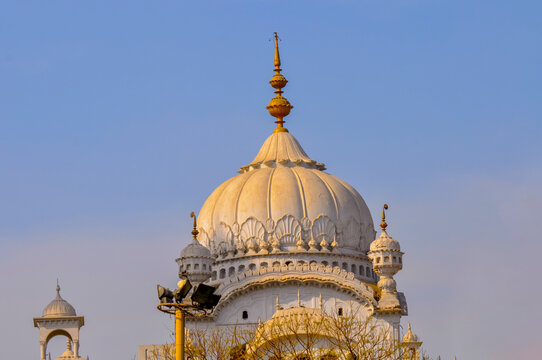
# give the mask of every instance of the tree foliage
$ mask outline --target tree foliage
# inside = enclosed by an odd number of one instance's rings
[[[185,350],[187,359],[198,360],[254,360],[258,359],[281,360],[385,360],[400,358],[401,349],[397,339],[391,339],[389,329],[383,324],[370,317],[362,317],[355,311],[345,311],[341,316],[327,314],[319,309],[303,308],[296,308],[296,311],[283,311],[282,316],[276,316],[261,324],[250,326],[234,326],[218,328],[208,328],[200,327],[188,330]],[[156,354],[150,354],[149,360],[175,360],[175,344],[167,344],[157,349]],[[424,353],[421,359],[430,360]]]

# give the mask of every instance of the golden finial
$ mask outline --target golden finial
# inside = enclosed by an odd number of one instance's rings
[[[282,69],[280,67],[281,64],[278,46],[278,35],[275,31],[274,35],[275,45],[274,63],[275,69],[275,73],[270,82],[271,86],[276,89],[275,93],[276,95],[270,102],[268,106],[266,107],[271,115],[277,118],[276,122],[277,127],[273,132],[288,132],[288,130],[283,127],[284,122],[283,118],[288,115],[293,107],[288,101],[288,100],[281,95],[284,91],[280,90],[285,87],[288,81],[281,73]]]
[[[281,64],[279,51],[278,46],[278,40],[279,40],[277,32],[274,32],[275,44],[275,45],[274,64],[276,73],[277,71],[279,74],[281,70],[280,67]]]
[[[194,219],[193,222],[193,228],[192,233],[194,241],[195,240],[197,240],[197,236],[199,233],[199,231],[197,229],[197,220],[196,216],[194,212],[191,212],[190,217]]]
[[[389,209],[388,208],[388,204],[384,204],[382,212],[382,221],[380,225],[382,229],[382,231],[385,231],[388,225],[385,220],[385,210]]]
[[[276,301],[276,310],[280,310],[279,296],[277,294]]]

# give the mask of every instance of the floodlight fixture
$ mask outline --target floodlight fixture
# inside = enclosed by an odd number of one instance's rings
[[[173,292],[175,299],[177,303],[182,303],[182,301],[190,291],[192,289],[192,285],[188,279],[184,279],[178,282],[178,289]]]
[[[214,294],[216,287],[211,286],[199,283],[191,297],[192,301],[196,303],[201,307],[205,309],[211,309],[217,305],[221,297],[222,296]]]
[[[157,285],[157,287],[158,297],[161,303],[173,303],[174,294],[171,290],[160,285]]]

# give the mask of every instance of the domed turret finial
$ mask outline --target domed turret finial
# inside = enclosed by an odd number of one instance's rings
[[[285,87],[288,81],[281,73],[282,69],[280,67],[281,64],[278,43],[279,38],[277,32],[274,33],[275,49],[274,59],[275,73],[269,82],[272,87],[276,89],[275,93],[276,95],[270,102],[268,106],[266,107],[271,115],[277,118],[276,122],[277,127],[273,132],[288,132],[288,130],[283,127],[284,122],[283,118],[288,115],[293,107],[288,101],[288,100],[281,95],[284,91],[280,90]]]
[[[385,231],[388,225],[385,220],[385,210],[389,209],[388,208],[388,204],[384,204],[382,212],[382,221],[380,225],[382,229],[382,231]]]
[[[197,235],[198,237],[199,232],[197,229],[197,218],[194,212],[191,212],[190,217],[194,219],[193,222],[193,228],[192,233],[194,241],[195,240],[197,240]]]
[[[57,283],[56,288],[57,296],[59,296],[59,293],[61,289],[59,285],[59,281],[57,277]]]

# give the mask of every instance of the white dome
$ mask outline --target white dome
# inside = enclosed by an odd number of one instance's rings
[[[403,337],[403,343],[415,343],[419,342],[419,340],[418,336],[411,331],[411,326],[409,322],[408,327],[408,331]]]
[[[184,248],[181,252],[181,259],[190,258],[211,258],[211,254],[209,249],[206,247],[200,244],[199,241],[195,240],[193,242]]]
[[[42,317],[55,317],[72,316],[76,316],[76,312],[73,306],[61,297],[59,293],[60,288],[57,284],[57,295],[44,309],[42,313]]]
[[[241,168],[240,175],[234,177],[219,186],[209,197],[204,204],[199,214],[200,241],[211,248],[226,247],[246,250],[251,241],[262,246],[280,240],[282,250],[292,250],[302,237],[306,245],[312,239],[318,248],[323,241],[345,251],[366,252],[375,235],[372,218],[368,208],[361,196],[354,188],[339,178],[324,172],[325,166],[309,158],[295,138],[289,132],[275,132],[267,139],[252,163]]]
[[[400,251],[400,245],[398,241],[389,236],[385,230],[383,230],[380,236],[370,244],[370,251]]]

